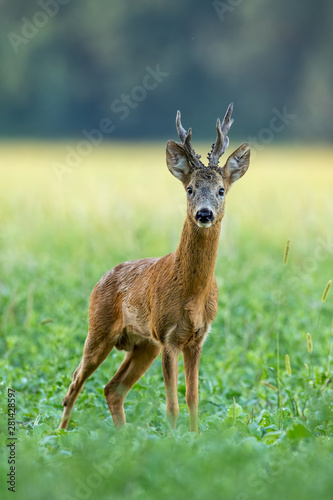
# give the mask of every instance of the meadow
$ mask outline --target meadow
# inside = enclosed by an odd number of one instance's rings
[[[182,358],[179,362],[179,392],[180,414],[176,431],[169,432],[165,415],[165,397],[160,357],[131,391],[125,403],[127,426],[116,432],[102,391],[123,359],[123,352],[114,351],[86,383],[74,409],[68,431],[57,430],[62,412],[61,402],[80,358],[87,330],[89,294],[100,277],[118,262],[167,254],[177,247],[185,214],[185,194],[181,185],[166,169],[164,143],[104,143],[59,180],[51,164],[65,159],[65,143],[0,143],[0,305],[1,463],[0,468],[1,498],[10,498],[7,481],[9,468],[7,387],[16,390],[15,461],[16,499],[159,499],[210,498],[243,500],[332,498],[333,484],[333,346],[333,290],[324,289],[333,277],[333,149],[328,147],[284,146],[270,145],[254,154],[247,174],[228,192],[216,270],[219,293],[219,312],[204,347],[200,368],[199,437],[189,432]],[[204,154],[209,145],[201,144],[198,150]],[[287,259],[285,253],[287,239],[291,240]]]

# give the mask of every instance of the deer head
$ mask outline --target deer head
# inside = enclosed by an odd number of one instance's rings
[[[191,220],[201,227],[206,228],[222,220],[225,207],[225,196],[234,182],[245,174],[248,168],[250,159],[250,144],[244,143],[230,155],[223,167],[219,167],[219,160],[229,143],[228,132],[234,120],[231,117],[234,103],[230,103],[222,123],[217,119],[217,139],[212,145],[211,151],[208,155],[208,167],[201,162],[201,157],[194,152],[191,143],[192,132],[191,128],[186,132],[181,123],[181,113],[177,111],[176,125],[179,138],[181,142],[168,141],[166,147],[166,158],[168,168],[172,174],[182,182],[187,193],[187,213]]]

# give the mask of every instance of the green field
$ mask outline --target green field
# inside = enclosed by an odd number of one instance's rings
[[[59,181],[51,165],[55,161],[64,162],[66,144],[0,143],[0,323],[1,425],[1,498],[38,499],[233,499],[332,499],[333,484],[333,350],[332,345],[333,289],[322,302],[323,291],[333,275],[333,148],[268,147],[254,155],[248,172],[228,193],[216,271],[219,293],[219,312],[205,344],[200,367],[200,436],[189,433],[182,359],[180,359],[179,393],[180,413],[176,432],[168,433],[162,371],[159,357],[130,393],[125,404],[128,426],[116,432],[102,391],[122,360],[123,352],[114,351],[86,383],[74,409],[68,432],[57,430],[62,412],[61,402],[80,358],[87,330],[87,316],[90,291],[104,273],[119,262],[167,254],[177,246],[185,214],[185,193],[180,183],[166,170],[164,144],[120,144],[101,145]],[[16,496],[7,490],[8,456],[7,387],[16,389]],[[282,264],[287,238],[291,238],[288,263]],[[291,375],[286,371],[285,356],[290,356]],[[199,150],[203,155],[209,146],[202,144]],[[277,344],[280,362],[277,374]],[[306,334],[311,333],[312,350]]]

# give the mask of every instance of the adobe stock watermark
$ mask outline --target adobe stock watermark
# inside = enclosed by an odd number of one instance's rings
[[[116,125],[112,119],[105,117],[101,119],[96,128],[90,130],[84,129],[81,131],[83,138],[73,147],[67,145],[65,149],[65,158],[63,162],[53,161],[51,165],[54,172],[59,182],[62,182],[65,174],[69,174],[82,163],[82,161],[92,153],[93,149],[101,144],[106,136],[110,136],[116,129]],[[148,94],[157,88],[171,73],[162,71],[159,64],[154,68],[148,65],[145,69],[146,73],[143,78],[141,84],[134,86],[130,92],[126,94],[122,94],[119,98],[113,100],[110,106],[111,111],[116,115],[119,115],[119,120],[124,120],[130,115],[131,111],[137,108],[139,104],[147,98]]]
[[[267,145],[271,143],[275,139],[276,135],[282,132],[293,120],[297,118],[297,114],[289,113],[285,104],[280,112],[277,108],[272,108],[272,116],[267,127],[262,128],[258,133],[256,137],[249,136],[246,141],[250,143],[251,149],[251,153],[252,159],[256,153],[256,152],[264,150]]]
[[[112,463],[97,463],[93,463],[91,467],[91,471],[85,476],[84,480],[80,478],[75,478],[75,485],[76,483],[75,491],[73,492],[75,496],[67,493],[63,493],[62,500],[88,500],[92,495],[94,491],[102,485],[105,479],[109,477],[113,470],[113,466]],[[95,498],[95,493],[92,497]]]
[[[235,500],[249,500],[258,497],[259,495],[262,497],[267,497],[269,485],[279,480],[286,469],[290,467],[294,462],[295,458],[294,454],[290,453],[279,457],[277,462],[270,465],[268,474],[266,470],[259,470],[248,477],[247,482],[246,491],[242,492],[237,495]]]
[[[15,53],[17,55],[21,47],[27,45],[39,32],[42,29],[49,23],[50,19],[54,18],[60,12],[60,6],[68,4],[71,0],[40,0],[37,2],[40,9],[33,14],[31,19],[24,17],[21,18],[22,25],[21,26],[20,33],[10,32],[6,35]]]
[[[219,0],[214,0],[212,4],[220,20],[220,21],[224,21],[225,17],[226,14],[234,11],[236,7],[240,5],[245,1],[243,0],[228,0],[227,2]]]

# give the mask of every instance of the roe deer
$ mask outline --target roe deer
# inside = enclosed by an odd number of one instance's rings
[[[176,126],[181,143],[169,140],[166,146],[166,163],[171,173],[182,182],[187,194],[187,212],[179,244],[176,251],[160,258],[149,258],[119,264],[103,276],[92,292],[89,310],[89,328],[82,359],[73,376],[73,380],[63,401],[64,410],[60,428],[67,428],[74,403],[87,379],[105,359],[113,348],[126,351],[125,358],[113,378],[105,387],[104,392],[115,426],[120,427],[126,423],[123,405],[126,396],[133,385],[137,382],[161,351],[163,372],[166,394],[167,419],[170,426],[175,428],[179,411],[177,395],[178,355],[183,352],[186,384],[186,401],[188,406],[191,431],[198,432],[198,371],[203,342],[217,313],[218,291],[214,274],[221,224],[225,209],[225,196],[234,182],[246,173],[250,159],[250,146],[245,142],[229,157],[222,168],[217,165],[229,142],[227,135],[233,121],[231,117],[233,106],[231,102],[222,123],[217,119],[217,138],[208,156],[209,164],[205,167],[191,145],[191,129],[186,132],[181,123],[181,114],[177,111]]]

